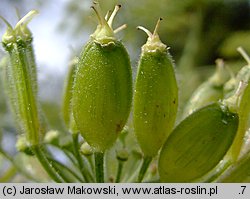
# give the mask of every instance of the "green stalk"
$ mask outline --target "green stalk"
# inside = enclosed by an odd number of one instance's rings
[[[133,182],[138,178],[137,174],[139,173],[139,169],[141,168],[139,168],[142,158],[142,154],[136,151],[137,150],[132,150],[130,154],[130,157],[127,164],[126,165],[125,169],[131,172],[125,172],[123,177],[123,181],[128,182]],[[132,172],[132,176],[131,174]]]
[[[86,158],[90,166],[91,171],[94,171],[94,166],[95,168],[94,163],[93,157],[91,154],[90,156],[86,156]]]
[[[211,172],[211,175],[205,180],[201,182],[209,183],[216,182],[217,179],[232,165],[232,162],[230,160],[226,159],[221,161],[223,161],[223,162],[218,164]]]
[[[85,163],[83,163],[83,160],[79,152],[79,148],[78,137],[79,134],[78,133],[76,134],[72,134],[73,142],[73,147],[74,153],[78,163],[78,166],[83,177],[86,181],[86,182],[90,182],[94,180],[93,179],[88,168],[85,161]]]
[[[142,165],[139,173],[137,182],[139,183],[142,182],[142,181],[147,170],[149,166],[151,161],[152,161],[152,157],[145,157],[143,161],[143,164]]]
[[[51,158],[48,158],[49,161],[53,163],[51,164],[58,170],[63,171],[63,170],[69,173],[70,174],[76,179],[80,182],[84,182],[84,180],[79,177],[73,170],[69,168],[65,165],[58,161]],[[73,180],[72,177],[70,177],[65,174],[63,173],[65,172],[60,172],[60,174],[66,183],[67,182],[74,182],[74,178]]]
[[[104,153],[100,152],[96,152],[94,153],[95,157],[95,166],[96,178],[96,182],[99,183],[104,183]]]
[[[124,163],[123,161],[118,160],[118,168],[115,182],[117,183],[121,182],[120,181],[121,176]]]
[[[247,153],[239,160],[230,166],[215,182],[222,183],[244,183],[249,182],[250,161],[250,153]]]
[[[60,183],[64,182],[63,178],[60,176],[46,156],[46,155],[41,147],[42,146],[34,146],[33,149],[33,151],[39,161],[45,170],[48,174],[55,182],[59,182]]]
[[[78,166],[77,162],[74,155],[71,151],[66,148],[62,148],[61,146],[57,145],[49,145],[56,148],[57,149],[62,151],[68,159],[69,160],[71,161],[74,166]]]
[[[20,165],[17,164],[12,157],[8,154],[0,147],[0,154],[10,162],[17,170],[20,174],[26,177],[26,178],[31,180],[37,182],[37,179],[36,179],[28,173],[22,169],[21,169]]]
[[[78,163],[73,153],[72,155],[72,152],[64,149],[63,149],[60,150],[64,150],[63,151],[67,158],[71,161],[74,166],[78,167]]]
[[[0,177],[0,183],[3,183],[8,182],[17,174],[17,170],[15,166],[12,165],[9,169],[8,167],[8,170],[4,172],[6,173],[2,174],[4,175]]]

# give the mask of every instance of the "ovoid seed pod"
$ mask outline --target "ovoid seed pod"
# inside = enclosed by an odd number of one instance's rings
[[[120,6],[116,6],[110,17],[103,18],[100,11],[99,5],[97,3],[92,7],[98,16],[99,22],[96,31],[92,34],[89,42],[83,49],[81,53],[74,81],[72,103],[73,115],[78,129],[90,146],[94,148],[96,152],[103,152],[113,144],[126,123],[130,110],[132,98],[132,75],[129,57],[127,52],[122,43],[116,39],[114,34],[123,28],[123,26],[115,30],[112,29],[112,22]]]
[[[148,39],[145,45],[142,46],[142,53],[139,62],[135,86],[133,119],[135,135],[136,135],[138,142],[145,156],[150,157],[154,157],[171,132],[175,122],[178,104],[178,89],[175,75],[173,62],[166,45],[161,42],[157,32],[161,18],[159,19],[155,28],[153,34],[146,29],[140,26],[138,28],[144,31],[148,34]]]
[[[229,108],[226,103],[217,102],[204,107],[196,111],[181,122],[173,131],[162,148],[159,159],[158,167],[161,181],[164,182],[191,182],[198,178],[200,178],[216,166],[224,156],[230,147],[233,141],[237,131],[239,120],[238,114],[234,113],[234,108]]]
[[[194,92],[190,98],[184,110],[183,114],[183,118],[184,118],[192,113],[196,110],[204,106],[210,104],[208,103],[216,102],[221,99],[223,99],[223,88],[224,84],[229,80],[230,74],[226,67],[221,59],[217,59],[216,62],[216,70],[214,74],[206,81],[199,86]]]
[[[6,20],[2,18],[8,26],[6,33],[2,36],[2,42],[3,46],[9,55],[10,64],[5,68],[5,84],[7,88],[7,92],[10,99],[10,103],[12,111],[18,126],[19,130],[22,134],[25,134],[28,144],[35,145],[39,144],[45,131],[44,127],[41,121],[38,109],[37,96],[36,68],[33,55],[32,44],[32,37],[31,33],[27,27],[27,25],[29,22],[38,11],[32,10],[17,23],[14,30]]]

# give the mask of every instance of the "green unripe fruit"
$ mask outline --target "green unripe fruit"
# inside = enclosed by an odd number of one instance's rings
[[[78,129],[88,144],[98,152],[102,152],[112,146],[126,123],[130,111],[132,96],[132,75],[129,57],[127,52],[122,43],[114,38],[114,31],[111,29],[113,18],[121,6],[116,6],[114,11],[107,22],[103,17],[102,18],[98,5],[92,8],[95,10],[98,16],[100,24],[97,27],[96,31],[91,35],[91,39],[83,50],[79,59],[79,62],[74,81],[72,103],[73,115]]]
[[[17,124],[19,132],[25,135],[28,143],[31,145],[38,145],[41,141],[44,135],[45,131],[44,125],[39,112],[39,106],[37,100],[37,91],[36,70],[36,66],[34,61],[34,57],[32,49],[32,36],[30,32],[27,27],[28,22],[39,12],[32,10],[19,21],[16,25],[14,29],[10,26],[7,21],[3,19],[7,23],[8,27],[6,32],[2,38],[2,42],[3,46],[9,55],[10,64],[5,68],[5,83],[10,103],[11,108]]]
[[[221,99],[223,99],[223,87],[227,80],[229,79],[230,75],[227,69],[224,65],[223,60],[217,58],[216,63],[217,64],[215,73],[206,81],[199,86],[194,92],[190,98],[187,104],[183,113],[183,118],[191,114],[196,110],[202,107],[211,103],[216,102]]]
[[[239,120],[238,115],[230,110],[225,104],[219,103],[214,103],[198,110],[182,121],[173,131],[161,150],[158,167],[161,181],[164,182],[191,182],[198,178],[200,178],[216,166],[224,156],[230,147],[233,141],[237,131]]]
[[[135,86],[133,119],[134,121],[134,130],[139,144],[145,156],[151,157],[155,156],[171,132],[175,122],[178,104],[178,91],[173,62],[166,45],[161,42],[157,33],[157,31],[159,24],[159,19],[153,34],[143,27],[137,27],[140,29],[144,30],[149,36],[146,44],[142,48],[142,52],[139,63]]]

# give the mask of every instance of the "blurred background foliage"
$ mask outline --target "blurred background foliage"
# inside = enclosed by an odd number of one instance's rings
[[[244,65],[244,60],[235,49],[240,45],[250,54],[250,0],[156,0],[99,0],[103,11],[103,16],[109,9],[113,9],[116,4],[121,4],[122,8],[116,18],[114,24],[114,28],[126,23],[128,26],[125,30],[118,34],[118,38],[122,40],[130,53],[133,69],[135,75],[141,46],[145,43],[147,36],[142,32],[135,28],[139,25],[146,27],[152,32],[159,16],[164,19],[161,23],[159,33],[161,40],[170,47],[170,51],[176,64],[176,70],[180,91],[180,111],[194,89],[212,73],[214,69],[215,58],[223,58],[228,66],[235,72]],[[68,63],[73,56],[78,55],[91,34],[95,30],[97,23],[97,19],[93,11],[90,7],[92,4],[92,0],[58,0],[52,1],[46,0],[1,0],[0,9],[0,14],[16,24],[15,11],[17,7],[22,16],[33,8],[39,9],[42,21],[45,15],[43,12],[50,15],[44,18],[43,29],[47,29],[53,21],[54,16],[58,14],[57,10],[61,8],[60,16],[55,16],[59,19],[52,34],[56,37],[66,34],[68,39],[60,42],[64,44],[65,50],[58,46],[57,53],[68,61],[53,67],[48,74],[45,70],[46,68],[44,63],[38,61],[40,93],[39,95],[42,105],[43,110],[48,121],[51,129],[55,129],[65,132],[64,126],[61,119],[61,113],[60,109],[63,83],[67,69]],[[15,138],[15,129],[4,96],[3,82],[0,82],[0,142],[2,133],[9,142],[2,141],[2,145],[7,144],[12,149],[16,141],[7,137]],[[39,58],[43,53],[35,44],[36,57]],[[5,32],[6,26],[1,21],[0,28],[1,33]],[[1,61],[5,54],[1,47],[0,54]],[[54,45],[52,40],[46,48],[50,48]],[[2,60],[0,70],[2,74],[2,65],[7,64]],[[65,68],[62,74],[57,71],[61,68]],[[36,32],[33,39],[40,38]],[[53,59],[53,54],[51,57],[47,57],[48,62]],[[36,31],[30,26],[33,33]],[[53,63],[58,63],[55,59]],[[66,55],[62,53],[67,51]],[[51,6],[53,1],[53,8]]]

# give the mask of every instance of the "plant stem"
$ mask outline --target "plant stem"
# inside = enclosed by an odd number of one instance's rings
[[[35,145],[37,146],[33,146],[33,151],[39,161],[45,170],[48,174],[55,182],[59,182],[60,183],[64,182],[63,178],[61,177],[47,158],[46,155],[41,147],[42,146]]]
[[[248,151],[242,158],[236,162],[235,162],[219,177],[214,181],[212,182],[221,183],[238,183],[249,182],[250,161],[250,154]]]
[[[116,181],[114,182],[119,183],[120,181],[121,176],[124,163],[123,161],[118,160],[118,168],[116,177]]]
[[[0,178],[0,183],[3,183],[8,182],[17,174],[17,170],[15,166],[13,165],[6,171],[5,172],[2,177],[1,175]]]
[[[64,170],[70,174],[76,179],[80,182],[84,182],[84,180],[79,177],[73,170],[69,168],[65,165],[58,161],[51,158],[48,158],[49,161],[54,162],[52,163],[55,168],[61,167]],[[74,180],[63,174],[65,172],[62,172],[60,173],[63,178],[65,181],[66,182],[74,182]]]
[[[91,182],[93,179],[91,175],[89,170],[88,170],[87,166],[83,164],[83,160],[79,152],[78,133],[76,134],[72,134],[73,142],[73,147],[74,153],[78,163],[78,166],[84,179],[87,181],[85,182]]]
[[[208,179],[203,182],[207,183],[211,183],[216,182],[217,179],[232,165],[232,162],[230,160],[226,159],[221,161],[223,162],[220,165],[220,163],[212,170],[213,174],[214,175],[211,175]]]
[[[65,149],[60,149],[63,150],[64,153],[67,157],[72,163],[73,165],[77,167],[78,165],[77,160],[75,160],[75,157],[73,153],[72,152]]]
[[[36,179],[20,167],[21,166],[17,164],[11,156],[0,147],[0,154],[4,156],[2,157],[5,157],[17,170],[20,174],[26,177],[26,178],[36,182],[38,182],[38,180]]]
[[[94,153],[95,157],[95,165],[96,181],[98,183],[104,183],[104,153],[100,152],[96,152]]]
[[[142,158],[142,154],[134,150],[132,150],[131,153],[131,155],[128,161],[126,166],[126,170],[131,171],[129,172],[125,172],[123,178],[124,181],[127,182],[132,182],[136,181],[137,177],[138,178],[137,174],[139,173],[140,165]],[[131,174],[132,172],[132,176]]]
[[[86,156],[86,158],[90,166],[90,168],[93,172],[94,170],[94,166],[95,168],[94,164],[93,155],[89,155],[91,156]]]
[[[141,183],[147,170],[149,165],[152,160],[152,157],[144,157],[143,164],[142,165],[139,173],[137,182],[139,183],[140,181]]]

